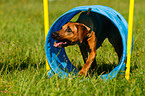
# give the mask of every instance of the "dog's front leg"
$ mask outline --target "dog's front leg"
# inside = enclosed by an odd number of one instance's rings
[[[79,74],[81,75],[85,75],[86,76],[87,75],[87,71],[88,71],[91,65],[94,60],[96,53],[97,52],[91,52],[86,62],[83,67],[80,71]]]
[[[88,49],[87,45],[89,45],[85,43],[86,45],[83,44],[79,45],[80,50],[84,61],[84,63],[86,63],[88,56]]]
[[[91,51],[89,56],[88,57],[87,61],[86,62],[82,68],[79,73],[81,75],[85,75],[86,76],[87,75],[87,71],[88,71],[95,58],[96,54],[96,43],[97,41],[94,33],[93,36],[86,41],[88,41],[88,45],[89,45]]]

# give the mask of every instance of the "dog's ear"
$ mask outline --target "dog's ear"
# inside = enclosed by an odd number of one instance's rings
[[[77,23],[76,25],[78,33],[78,37],[81,44],[82,43],[85,35],[90,31],[90,28],[83,24]]]

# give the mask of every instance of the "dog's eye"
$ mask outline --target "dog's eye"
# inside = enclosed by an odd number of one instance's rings
[[[66,30],[68,32],[72,32],[71,28],[68,26]]]

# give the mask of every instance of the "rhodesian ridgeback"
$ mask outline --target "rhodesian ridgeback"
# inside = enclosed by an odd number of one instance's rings
[[[54,39],[58,40],[57,44],[55,41],[54,46],[57,48],[61,48],[70,45],[78,44],[83,57],[84,63],[85,63],[82,68],[79,72],[80,75],[84,75],[86,76],[88,71],[90,67],[94,68],[96,64],[95,58],[96,56],[96,49],[99,48],[105,39],[108,38],[109,41],[113,46],[114,47],[120,61],[123,51],[123,47],[122,40],[120,34],[118,30],[112,22],[106,17],[100,14],[94,13],[89,10],[86,12],[82,12],[76,22],[69,22],[62,26],[61,30],[54,32],[51,34],[53,39]],[[88,56],[88,52],[90,53]]]

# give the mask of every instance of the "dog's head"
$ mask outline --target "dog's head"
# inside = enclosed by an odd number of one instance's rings
[[[63,26],[62,26],[61,30],[54,32],[51,34],[53,39],[54,39],[58,40],[57,44],[55,41],[54,45],[55,47],[60,48],[65,47],[69,45],[77,44],[78,43],[82,43],[84,38],[86,35],[90,30],[90,28],[85,25],[81,23],[68,22],[68,23]]]

